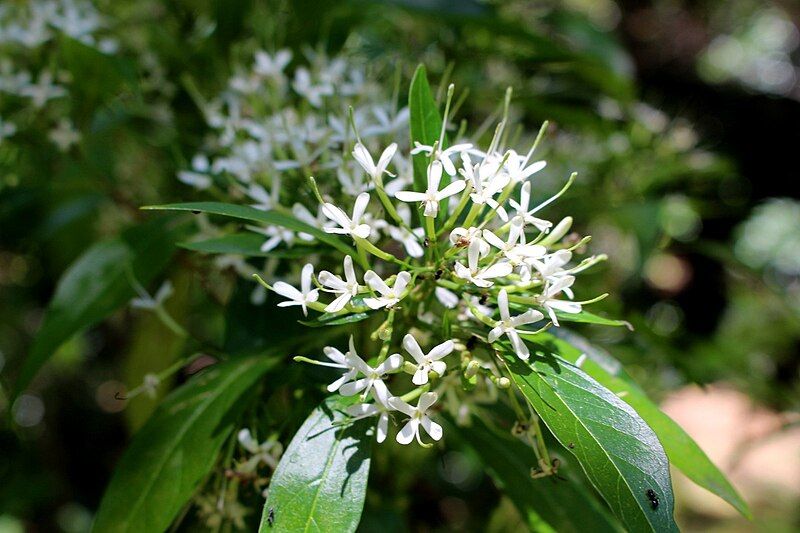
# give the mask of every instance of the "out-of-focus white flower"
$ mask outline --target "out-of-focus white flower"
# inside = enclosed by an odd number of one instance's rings
[[[364,145],[359,142],[356,144],[352,153],[354,157],[364,170],[372,179],[375,183],[381,183],[383,173],[393,176],[387,169],[397,149],[397,143],[390,144],[382,153],[377,164],[374,161],[371,155]]]

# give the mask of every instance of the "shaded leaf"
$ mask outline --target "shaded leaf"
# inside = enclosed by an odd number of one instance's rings
[[[183,203],[148,206],[143,209],[156,210],[166,210],[199,212],[226,216],[238,219],[260,222],[286,228],[293,231],[306,233],[313,236],[320,241],[330,245],[345,254],[351,254],[356,258],[356,252],[337,237],[286,214],[273,211],[264,211],[249,206],[223,203],[219,202],[192,202]]]
[[[324,532],[354,532],[362,514],[367,485],[373,436],[369,435],[372,424],[365,419],[346,426],[338,426],[347,417],[338,410],[352,403],[352,399],[331,397],[311,413],[290,443],[272,477],[259,531]]]
[[[305,246],[296,246],[289,248],[278,248],[267,251],[261,251],[261,247],[266,238],[255,233],[236,233],[201,241],[179,243],[178,246],[193,251],[210,254],[231,254],[252,257],[300,258],[320,251],[316,248]]]
[[[120,532],[165,531],[194,493],[215,464],[219,450],[235,428],[236,417],[243,406],[239,399],[280,359],[263,355],[230,360],[206,371],[169,395],[138,433],[120,461],[100,505],[93,527],[96,532]]]
[[[632,408],[577,367],[557,357],[532,357],[530,364],[522,361],[509,351],[503,356],[516,384],[558,441],[576,457],[590,480],[628,530],[661,532],[678,530],[672,515],[674,504],[667,456],[655,433]],[[659,499],[659,504],[654,510],[646,494],[651,489]]]
[[[174,217],[161,217],[145,224],[131,228],[119,238],[95,244],[87,250],[72,264],[59,281],[54,295],[46,310],[42,324],[35,338],[30,352],[22,367],[16,386],[17,393],[25,389],[43,365],[62,344],[78,332],[97,323],[137,295],[132,284],[132,277],[145,286],[156,277],[168,264],[174,251],[174,242],[185,230],[185,226],[178,223]]]
[[[322,327],[349,324],[358,322],[368,319],[371,313],[362,312],[345,315],[341,315],[326,313],[315,319],[307,321],[300,321],[301,324],[311,327]]]

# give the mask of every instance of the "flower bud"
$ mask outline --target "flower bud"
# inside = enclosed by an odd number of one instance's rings
[[[480,367],[480,362],[473,360],[468,363],[468,364],[465,370],[464,374],[467,379],[474,377],[477,373]]]
[[[511,385],[511,381],[506,377],[502,377],[498,379],[496,383],[499,388],[504,389],[508,389]]]
[[[573,221],[572,217],[568,216],[560,221],[550,232],[546,237],[538,243],[542,245],[548,247],[553,245],[564,237],[572,226]]]

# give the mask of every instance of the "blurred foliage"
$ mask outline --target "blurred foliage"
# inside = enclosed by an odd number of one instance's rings
[[[168,303],[168,313],[203,342],[197,347],[150,314],[123,306],[135,289],[124,285],[119,301],[109,302],[109,317],[80,323],[81,333],[65,341],[26,393],[11,404],[11,396],[58,281],[75,259],[99,243],[106,247],[151,218],[140,205],[205,198],[176,180],[209,133],[200,103],[218,93],[256,50],[292,49],[299,56],[310,47],[370,61],[388,86],[394,69],[405,84],[417,63],[426,63],[439,98],[448,81],[470,94],[458,114],[474,126],[501,111],[494,104],[509,85],[515,90],[510,113],[534,132],[545,118],[557,126],[544,148],[549,170],[538,181],[537,197],[548,197],[572,169],[582,176],[552,216],[580,213],[580,233],[596,236],[589,248],[610,254],[607,268],[587,277],[587,293],[612,293],[599,309],[632,322],[638,335],[588,326],[582,332],[611,351],[655,397],[688,382],[728,381],[761,402],[781,410],[800,410],[800,263],[797,256],[798,202],[787,198],[765,202],[751,196],[747,177],[740,176],[736,154],[725,155],[684,117],[671,115],[641,101],[632,58],[612,29],[621,12],[614,2],[342,1],[142,1],[50,2],[66,22],[46,24],[36,40],[31,14],[38,4],[13,0],[0,5],[0,412],[8,413],[0,428],[0,532],[28,525],[45,530],[85,531],[125,441],[151,413],[156,401],[141,395],[128,405],[114,397],[198,348],[209,356],[262,350],[282,327],[268,304],[253,308],[249,298],[253,286],[195,253],[179,252],[157,273],[140,280],[153,293],[164,279],[171,279],[177,293]],[[395,522],[398,529],[513,529],[516,511],[495,490],[468,448],[437,457],[422,450],[405,450],[388,465],[375,456],[372,473],[384,490],[369,494],[362,527],[366,532]],[[739,80],[751,90],[793,95],[785,70],[796,55],[797,29],[778,5],[764,12],[741,0],[742,17],[707,8],[719,35],[697,58],[698,73],[713,83]],[[313,398],[293,398],[285,382],[262,417],[284,420],[282,434],[287,440],[316,403]],[[202,520],[196,512],[186,514],[185,530],[193,530]],[[296,370],[293,380],[316,378],[317,369]],[[259,509],[259,495],[254,489],[239,496]],[[770,68],[777,78],[765,86],[756,74]],[[74,20],[98,20],[89,30]],[[14,20],[31,23],[15,34]],[[161,397],[169,388],[166,381],[153,394]]]

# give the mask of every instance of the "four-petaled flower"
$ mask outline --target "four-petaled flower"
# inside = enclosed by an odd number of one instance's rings
[[[527,360],[530,354],[527,347],[520,337],[517,327],[539,321],[545,316],[542,313],[533,309],[529,309],[522,314],[512,317],[510,315],[507,292],[504,288],[498,295],[498,306],[500,313],[500,320],[496,322],[495,327],[488,333],[488,341],[491,343],[495,342],[501,335],[505,334],[511,342],[514,350],[516,354],[520,359]]]
[[[344,211],[338,207],[330,203],[324,203],[323,208],[324,215],[340,226],[338,227],[325,227],[324,232],[347,235],[364,239],[368,238],[371,232],[370,225],[360,222],[363,218],[370,198],[368,193],[365,192],[358,195],[354,205],[352,218],[348,217]]]
[[[423,385],[428,382],[430,371],[434,371],[441,377],[446,370],[446,363],[440,360],[450,354],[454,348],[453,340],[449,340],[436,346],[430,350],[428,354],[424,354],[417,341],[411,334],[406,334],[403,340],[403,348],[413,357],[417,364],[417,369],[411,381],[416,385]]]
[[[397,274],[393,286],[391,289],[381,277],[372,270],[365,272],[364,279],[371,289],[381,294],[376,298],[365,298],[364,303],[372,309],[376,309],[393,306],[400,301],[406,288],[410,281],[411,277],[409,273],[404,271]]]
[[[409,152],[413,155],[424,153],[430,157],[433,154],[434,163],[439,163],[444,166],[444,170],[451,176],[456,175],[456,169],[450,158],[452,155],[464,152],[468,150],[472,149],[472,144],[468,143],[457,144],[443,150],[437,148],[435,154],[433,145],[424,145],[416,141],[414,141],[415,147]]]
[[[377,415],[378,419],[376,430],[376,439],[378,443],[383,443],[388,434],[389,411],[388,406],[384,405],[379,402],[372,403],[362,403],[350,406],[345,411],[351,416],[353,421]]]
[[[426,413],[438,399],[438,395],[434,392],[426,392],[420,396],[416,408],[410,405],[399,397],[391,397],[388,402],[390,407],[409,416],[410,418],[403,428],[399,431],[396,438],[398,443],[404,445],[408,444],[415,438],[420,445],[424,445],[421,439],[420,426],[428,433],[433,440],[437,441],[441,439],[443,432],[442,427],[437,423],[432,421]]]
[[[455,272],[458,277],[466,280],[479,287],[485,288],[493,285],[493,282],[489,279],[507,276],[513,271],[513,266],[509,263],[499,263],[482,268],[478,266],[481,249],[481,241],[477,239],[473,239],[470,244],[468,250],[468,267],[459,262],[455,262]]]
[[[311,289],[313,270],[313,265],[309,263],[303,267],[301,275],[301,289],[299,290],[285,282],[279,281],[274,284],[273,290],[278,294],[290,300],[276,304],[280,307],[284,307],[298,305],[302,307],[303,314],[307,317],[307,305],[316,302],[319,297],[319,289]]]
[[[318,277],[320,283],[325,287],[323,290],[329,292],[340,295],[336,299],[325,307],[325,312],[337,312],[343,309],[351,299],[352,297],[356,296],[361,288],[357,281],[353,265],[353,259],[349,256],[345,256],[344,261],[344,272],[345,280],[327,271],[321,271]]]
[[[409,191],[399,191],[394,194],[396,198],[404,202],[421,202],[424,206],[424,217],[436,217],[438,213],[440,201],[444,199],[460,192],[465,188],[466,184],[463,180],[458,180],[451,183],[440,191],[439,187],[442,175],[442,165],[439,161],[435,161],[428,166],[427,177],[427,188],[426,192]]]

